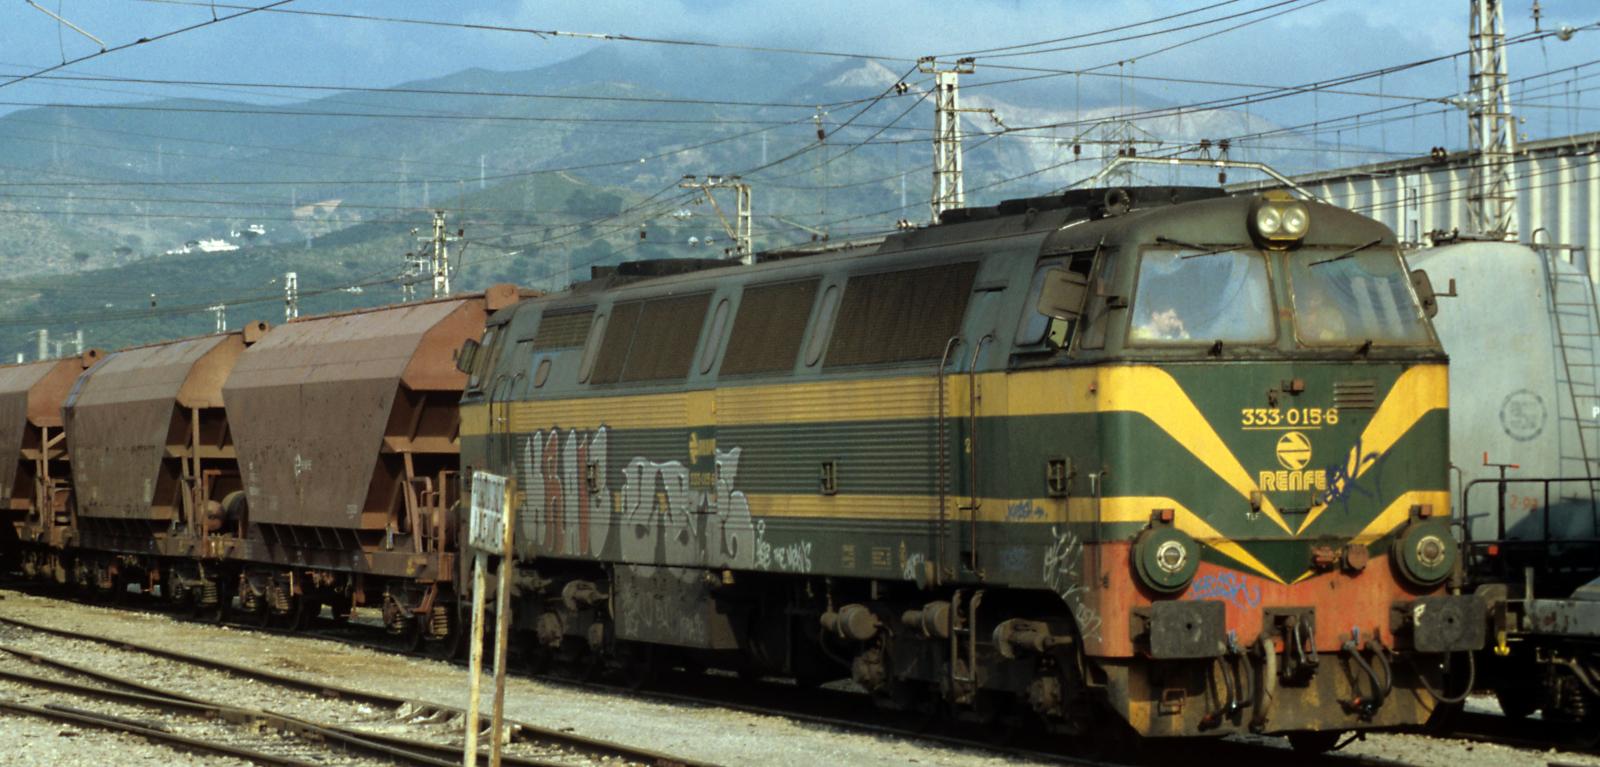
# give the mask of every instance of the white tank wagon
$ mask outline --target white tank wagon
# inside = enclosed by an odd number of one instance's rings
[[[1521,583],[1524,567],[1534,567],[1546,589],[1564,595],[1590,578],[1600,561],[1600,481],[1600,437],[1596,416],[1600,416],[1600,330],[1585,262],[1574,264],[1552,251],[1541,253],[1513,243],[1466,242],[1418,251],[1408,258],[1413,268],[1425,270],[1441,297],[1434,326],[1450,358],[1450,418],[1453,503],[1476,575]],[[1456,296],[1447,296],[1452,280]]]

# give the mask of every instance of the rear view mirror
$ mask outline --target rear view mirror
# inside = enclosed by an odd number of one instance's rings
[[[458,371],[465,373],[471,373],[479,351],[481,347],[478,341],[466,339],[456,356],[456,367]]]
[[[1410,272],[1410,281],[1426,316],[1432,318],[1438,314],[1438,301],[1430,279],[1424,270],[1418,269]]]
[[[1081,316],[1083,303],[1088,290],[1088,278],[1084,275],[1062,269],[1052,269],[1046,275],[1036,308],[1039,313],[1059,320],[1076,320]]]

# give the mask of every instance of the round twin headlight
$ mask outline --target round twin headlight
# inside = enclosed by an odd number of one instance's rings
[[[1420,586],[1430,587],[1438,585],[1449,577],[1456,563],[1457,546],[1448,525],[1441,520],[1431,519],[1410,524],[1395,534],[1395,551],[1392,558],[1403,576],[1408,580]]]
[[[1163,593],[1177,592],[1186,587],[1194,576],[1200,564],[1199,547],[1193,538],[1186,533],[1174,527],[1155,527],[1142,532],[1135,541],[1133,555],[1136,570],[1143,582],[1153,590]]]
[[[1309,210],[1305,203],[1294,198],[1283,192],[1273,191],[1256,198],[1250,209],[1249,222],[1252,237],[1265,247],[1279,249],[1288,248],[1303,239],[1308,234],[1310,219]]]

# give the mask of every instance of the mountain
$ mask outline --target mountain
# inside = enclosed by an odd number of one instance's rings
[[[434,210],[444,210],[451,228],[465,230],[469,255],[457,283],[470,290],[502,279],[557,288],[585,273],[587,266],[637,258],[720,255],[730,240],[719,215],[732,211],[731,191],[702,193],[679,185],[685,176],[740,175],[752,186],[756,248],[889,230],[898,219],[925,220],[931,179],[931,76],[899,61],[796,59],[754,51],[696,50],[693,66],[654,47],[612,45],[539,69],[512,73],[474,69],[376,91],[340,91],[295,103],[268,105],[221,100],[168,99],[93,107],[42,107],[0,117],[0,217],[11,235],[0,240],[0,262],[12,277],[0,306],[0,326],[50,325],[57,334],[94,320],[100,293],[124,282],[157,294],[159,314],[188,306],[187,315],[120,323],[112,343],[126,343],[206,330],[211,317],[193,307],[259,294],[285,271],[299,271],[306,286],[371,285],[360,293],[312,293],[305,306],[350,307],[399,298],[394,279],[406,252],[417,249],[409,230],[430,228]],[[1198,141],[1274,130],[1261,116],[1223,110],[1141,117],[1168,102],[1111,77],[1018,77],[999,69],[961,76],[967,204],[1048,193],[1091,176],[1119,153],[1162,154]],[[1344,145],[1342,156],[1289,134],[1259,148],[1233,147],[1227,156],[1297,170],[1359,163],[1376,157]],[[1218,183],[1215,169],[1137,166],[1105,183]],[[199,253],[198,242],[221,240],[241,247],[236,251]],[[276,307],[282,296],[239,306]],[[194,296],[177,305],[160,295]]]

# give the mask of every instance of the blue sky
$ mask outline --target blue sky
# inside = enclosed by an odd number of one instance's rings
[[[1068,51],[1009,58],[979,57],[979,65],[1071,70],[1100,66],[1141,77],[1182,77],[1268,85],[1296,85],[1464,50],[1470,3],[1360,0],[1198,0],[1124,3],[1030,0],[970,0],[963,2],[824,0],[789,2],[716,0],[643,2],[592,0],[580,3],[517,2],[506,0],[470,3],[297,0],[282,10],[338,13],[804,50],[823,50],[899,59],[1011,46],[1113,28],[1189,10],[1217,6],[1177,19],[1077,42],[1176,28],[1171,33]],[[259,12],[69,66],[59,73],[156,79],[270,82],[351,87],[383,87],[467,69],[527,70],[579,55],[598,42],[512,32]],[[35,0],[113,47],[212,19],[211,5],[143,0]],[[0,14],[0,73],[21,74],[94,52],[99,46],[20,0],[9,0]],[[94,85],[32,79],[0,90],[0,112],[40,102],[99,103],[174,95],[269,101],[294,95],[119,83]],[[1465,63],[1447,62],[1351,86],[1361,97],[1325,97],[1314,108],[1334,113],[1376,103],[1378,92],[1444,98],[1465,87]],[[1600,31],[1589,31],[1566,43],[1550,40],[1515,47],[1509,59],[1514,78],[1586,62]],[[1600,1],[1544,0],[1544,28],[1600,22]],[[1179,104],[1244,91],[1145,82],[1139,88]],[[625,43],[660,49],[665,67],[705,67],[700,48]],[[1286,123],[1312,108],[1304,98],[1263,105],[1262,113]],[[1515,0],[1505,7],[1510,33],[1531,32],[1530,2]],[[1565,127],[1589,128],[1585,111],[1562,110]],[[1246,22],[1254,23],[1161,53],[1155,50]],[[1540,134],[1547,111],[1531,107],[1520,112]],[[831,59],[796,55],[794,67],[821,69]],[[727,93],[726,97],[750,99],[771,94]],[[1563,103],[1582,104],[1575,90]],[[217,5],[218,16],[238,12]],[[266,0],[229,0],[254,6]]]

